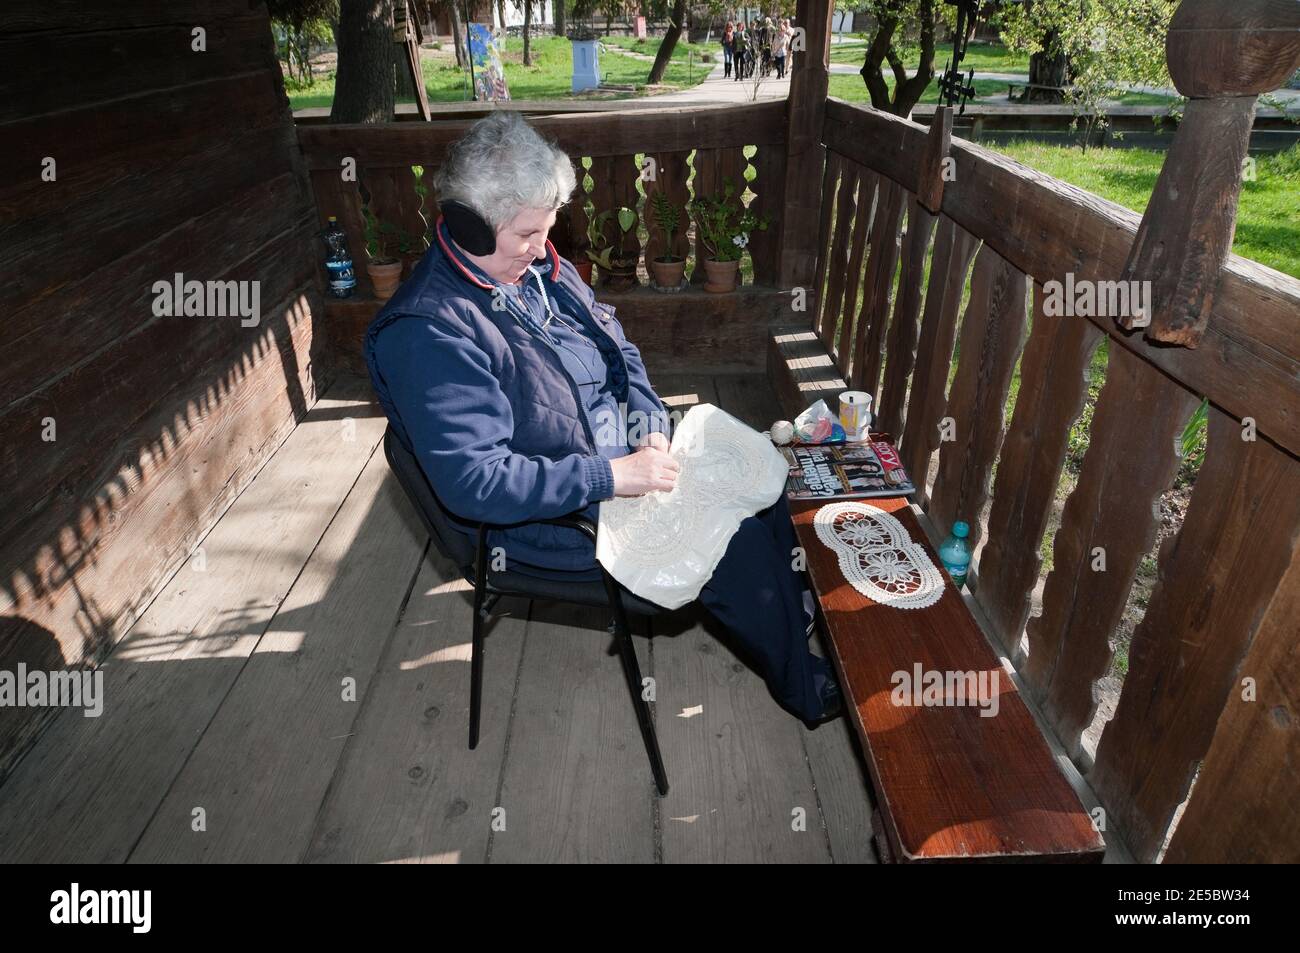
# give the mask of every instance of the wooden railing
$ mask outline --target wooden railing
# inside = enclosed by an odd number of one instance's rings
[[[915,123],[831,99],[824,113],[825,166],[813,326],[847,382],[879,395],[879,427],[899,434],[904,461],[925,486],[919,497],[936,534],[945,536],[958,518],[971,524],[971,544],[985,540],[970,577],[970,590],[991,636],[1011,660],[1049,727],[1102,802],[1108,835],[1118,832],[1139,861],[1159,857],[1176,811],[1196,784],[1165,856],[1169,860],[1294,860],[1293,802],[1300,754],[1294,687],[1300,679],[1294,646],[1300,576],[1296,547],[1300,519],[1300,282],[1234,255],[1223,273],[1208,332],[1197,349],[1158,347],[1119,330],[1110,316],[1048,317],[1044,312],[1045,282],[1118,280],[1140,216],[974,145],[954,140],[939,215],[925,211],[915,196],[928,131]],[[1157,538],[1157,500],[1171,485],[1180,461],[1175,441],[1203,396],[1209,399],[1208,447],[1181,530],[1158,554],[1158,579],[1144,618],[1133,635],[1122,693],[1092,758],[1081,741],[1098,708],[1094,685],[1110,668],[1114,634],[1140,563]],[[1106,377],[1095,407],[1078,483],[1065,501],[1037,616],[1029,618],[1042,563],[1040,552],[1061,477],[1069,435],[1086,400],[1089,363],[1102,339],[1109,339]],[[1017,364],[1021,383],[1009,422],[1003,413]],[[954,346],[961,352],[949,387]]]
[[[529,122],[572,157],[579,188],[550,235],[561,255],[583,261],[589,213],[628,207],[638,213],[638,225],[624,243],[648,262],[663,244],[647,200],[660,189],[679,210],[683,232],[677,236],[678,254],[687,253],[692,290],[662,295],[644,289],[612,295],[598,286],[597,295],[615,306],[629,334],[633,334],[652,369],[694,358],[722,368],[762,366],[767,326],[789,317],[788,297],[777,290],[781,251],[780,232],[785,195],[786,121],[784,102],[768,102],[722,107],[648,108],[641,103],[622,111],[603,110],[529,116]],[[386,125],[299,127],[299,140],[310,174],[322,226],[329,215],[337,216],[348,236],[359,285],[355,300],[325,302],[332,358],[343,369],[361,372],[360,350],[364,329],[378,308],[365,268],[361,186],[370,196],[371,212],[414,236],[423,234],[439,215],[433,178],[448,148],[483,111],[465,117]],[[753,233],[745,255],[751,280],[736,294],[716,295],[701,293],[703,249],[685,210],[690,198],[722,190],[724,179],[731,179],[754,211],[769,218],[770,227]],[[412,166],[421,166],[428,197],[422,219]],[[607,222],[604,236],[613,240],[616,225]]]
[[[634,230],[625,247],[653,255],[662,243],[645,200],[655,190],[663,190],[678,209],[684,226],[690,221],[685,207],[691,197],[722,190],[723,180],[730,178],[740,192],[749,185],[754,210],[778,220],[782,206],[785,163],[783,102],[730,107],[638,109],[622,113],[601,112],[543,116],[529,120],[540,133],[553,139],[573,160],[580,189],[551,236],[559,249],[578,247],[586,241],[588,205],[597,212],[626,206],[635,210],[650,239],[645,249]],[[463,135],[473,119],[376,126],[310,126],[298,129],[321,216],[336,215],[347,232],[354,256],[360,258],[364,245],[359,184],[372,195],[370,209],[380,220],[390,220],[412,235],[421,235],[426,227],[420,216],[412,166],[422,166],[430,197],[427,215],[431,222],[439,213],[432,179],[449,145]],[[776,281],[778,247],[775,228],[755,233],[748,250],[755,284],[772,286]],[[345,158],[355,160],[356,182],[342,176]],[[697,259],[704,256],[697,237],[694,251]],[[652,166],[637,161],[638,154],[654,161]],[[703,281],[702,269],[696,268],[695,281]],[[749,165],[755,169],[751,180],[745,177]]]

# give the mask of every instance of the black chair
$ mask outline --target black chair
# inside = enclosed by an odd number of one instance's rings
[[[500,596],[516,596],[612,609],[613,621],[608,630],[614,634],[658,792],[665,796],[669,787],[648,703],[642,697],[641,676],[627,620],[628,612],[646,616],[660,614],[664,609],[622,589],[602,566],[600,581],[582,578],[582,574],[540,569],[537,575],[507,570],[488,574],[486,541],[489,530],[502,528],[499,524],[478,523],[474,545],[466,534],[457,530],[434,492],[417,460],[400,442],[390,424],[383,442],[389,465],[429,531],[434,547],[457,566],[463,577],[474,586],[469,747],[475,749],[479,736],[483,665],[483,628]],[[579,513],[534,522],[574,528],[586,534],[595,545],[597,525]]]

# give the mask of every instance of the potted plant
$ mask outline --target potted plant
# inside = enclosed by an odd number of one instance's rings
[[[424,168],[419,165],[412,165],[411,169],[414,179],[413,189],[418,198],[417,213],[422,223],[421,234],[417,237],[402,235],[402,244],[407,246],[401,249],[404,264],[403,277],[409,277],[431,244],[431,228],[426,211],[429,190],[424,180]]]
[[[616,211],[605,210],[594,216],[590,223],[588,235],[591,245],[587,252],[588,257],[600,268],[601,284],[617,291],[631,289],[637,282],[636,271],[637,257],[628,253],[624,247],[625,236],[636,226],[636,212],[623,206]],[[615,220],[618,229],[615,242],[609,242],[605,233],[605,224]]]
[[[571,238],[566,248],[559,239],[555,243],[557,251],[572,263],[584,283],[590,286],[593,264],[587,253],[590,247],[591,222],[588,222],[587,234],[576,238]],[[552,234],[558,233],[560,239],[573,235],[574,225],[570,208],[564,208],[557,213],[557,219]]]
[[[364,237],[368,257],[367,270],[372,282],[375,297],[380,300],[386,300],[392,296],[401,281],[403,263],[399,255],[412,246],[409,240],[394,223],[378,220],[367,205],[363,205]]]
[[[655,191],[650,198],[651,208],[657,226],[665,238],[664,254],[656,257],[648,263],[649,269],[653,275],[656,287],[666,290],[676,290],[681,286],[686,262],[684,257],[675,255],[676,239],[680,224],[680,215],[679,210],[662,191]]]
[[[724,293],[735,290],[740,260],[752,231],[767,229],[768,217],[757,215],[741,204],[732,180],[724,178],[724,189],[721,195],[699,196],[690,203],[690,210],[705,249],[708,254],[703,263],[706,276],[705,291]]]
[[[590,285],[592,276],[593,262],[587,253],[590,246],[585,244],[574,249],[573,256],[570,260],[574,266],[584,283]]]

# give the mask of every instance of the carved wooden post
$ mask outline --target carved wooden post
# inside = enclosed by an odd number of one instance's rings
[[[822,197],[820,193],[825,151],[821,141],[823,116],[829,81],[828,60],[833,0],[798,0],[793,26],[804,30],[806,50],[795,55],[786,115],[786,163],[783,210],[780,226],[779,283],[781,287],[810,286],[814,283]]]
[[[1183,0],[1172,19],[1166,45],[1170,74],[1178,90],[1189,98],[1184,117],[1171,145],[1124,270],[1123,280],[1151,281],[1151,313],[1122,316],[1118,324],[1129,329],[1148,326],[1147,338],[1192,347],[1199,345],[1211,311],[1221,269],[1230,253],[1243,171],[1258,95],[1278,88],[1300,65],[1300,4],[1294,0]]]
[[[933,214],[940,214],[944,189],[944,160],[949,156],[953,111],[951,106],[940,106],[935,112],[929,128],[925,151],[921,154],[918,172],[917,199],[923,207]]]

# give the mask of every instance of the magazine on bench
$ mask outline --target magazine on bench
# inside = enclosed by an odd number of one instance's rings
[[[915,490],[894,447],[884,439],[831,445],[795,445],[780,448],[790,466],[786,487],[787,497],[792,500],[820,499],[824,500],[908,496]]]

